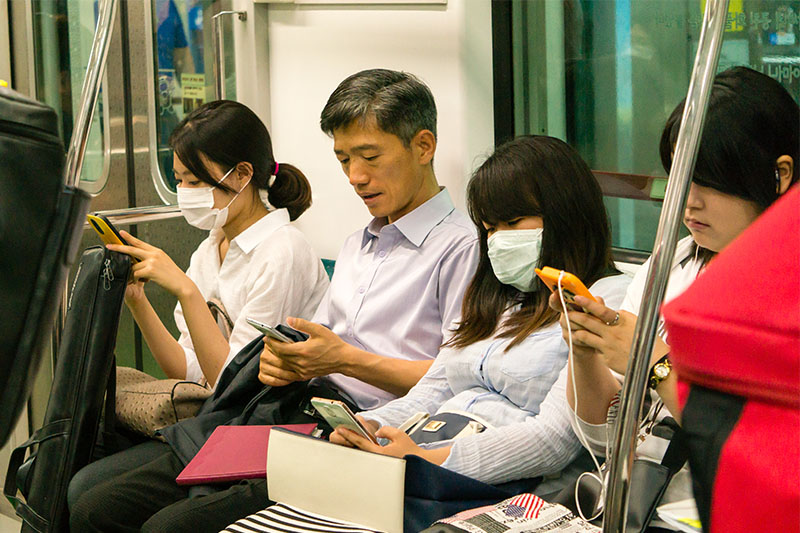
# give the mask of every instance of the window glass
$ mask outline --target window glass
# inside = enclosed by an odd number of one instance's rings
[[[58,1],[38,0],[33,2],[34,18],[35,59],[37,98],[55,109],[59,118],[59,130],[67,147],[73,131],[74,121],[79,110],[82,86],[86,72],[98,16],[98,6],[96,1],[75,0]],[[99,192],[105,184],[108,174],[109,155],[107,150],[108,144],[108,130],[104,108],[103,82],[89,133],[81,175],[81,187],[91,192]]]
[[[175,192],[175,183],[172,168],[172,152],[168,144],[170,134],[180,121],[195,108],[214,98],[213,34],[211,30],[211,17],[219,11],[221,2],[213,2],[215,9],[211,9],[211,0],[152,0],[156,83],[155,87],[156,143],[159,170],[164,182],[171,191]],[[236,99],[233,40],[229,17],[221,20],[225,44],[225,87],[227,99]]]
[[[680,100],[685,98],[699,38],[705,2],[701,0],[621,0],[611,1],[573,0],[538,2],[515,0],[512,12],[512,51],[515,134],[544,133],[560,137],[576,148],[595,171],[602,185],[612,225],[614,246],[649,252],[652,248],[666,182],[657,147],[665,120]],[[796,0],[730,0],[719,65],[719,71],[741,64],[765,73],[782,83],[796,100],[800,100],[800,3]]]

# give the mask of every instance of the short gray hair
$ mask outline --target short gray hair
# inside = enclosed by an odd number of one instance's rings
[[[358,120],[363,124],[373,116],[381,130],[399,137],[405,146],[409,146],[413,137],[421,130],[430,130],[436,138],[437,113],[434,98],[429,88],[416,77],[409,73],[384,69],[363,70],[350,76],[340,83],[329,98],[321,114],[320,123],[321,129],[332,137],[334,130],[345,127]]]

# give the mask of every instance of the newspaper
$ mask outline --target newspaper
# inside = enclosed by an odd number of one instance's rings
[[[493,505],[464,511],[453,516],[436,522],[436,524],[447,524],[469,533],[533,533],[546,532],[569,533],[601,533],[601,528],[592,525],[577,517],[562,505],[549,503],[532,494],[522,494]]]

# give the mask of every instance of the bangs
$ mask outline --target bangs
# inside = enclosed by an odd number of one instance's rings
[[[220,184],[208,171],[206,161],[215,163],[224,166],[224,163],[215,161],[201,150],[202,139],[199,139],[201,133],[195,129],[191,123],[186,123],[178,126],[173,132],[169,139],[169,144],[180,161],[196,178],[212,186],[220,188],[224,190],[230,190],[224,183]]]
[[[541,212],[532,190],[528,190],[532,180],[518,179],[516,172],[499,172],[497,168],[506,165],[491,165],[488,160],[475,174],[468,185],[468,208],[471,219],[479,228],[484,223],[491,225],[525,216],[541,216]]]
[[[712,109],[707,115],[691,179],[697,185],[713,189],[723,193],[739,197],[747,198],[750,194],[743,188],[744,176],[756,170],[751,168],[742,168],[743,161],[739,154],[743,146],[752,151],[755,147],[743,141],[747,140],[733,123],[728,129],[728,138],[715,134],[718,118],[713,112],[718,110]],[[673,150],[676,145],[681,123],[681,114],[676,114],[668,123],[662,136],[660,147],[661,159],[665,170],[669,175],[673,162]]]

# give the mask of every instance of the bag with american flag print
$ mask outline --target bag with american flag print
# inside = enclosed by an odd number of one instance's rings
[[[562,505],[550,503],[530,493],[523,493],[496,504],[463,511],[451,517],[439,520],[422,533],[494,533],[498,532],[511,533],[533,533],[557,530],[561,533],[600,533],[601,529],[573,515],[571,511]]]

